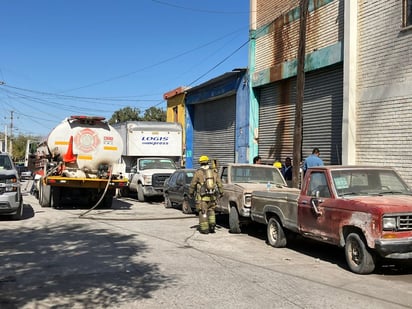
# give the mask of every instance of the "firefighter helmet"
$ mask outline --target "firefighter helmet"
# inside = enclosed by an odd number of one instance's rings
[[[282,168],[282,163],[278,161],[277,161],[275,162],[274,162],[273,166],[279,169]]]
[[[202,164],[209,163],[209,159],[208,156],[204,155],[203,155],[199,157],[199,163]]]

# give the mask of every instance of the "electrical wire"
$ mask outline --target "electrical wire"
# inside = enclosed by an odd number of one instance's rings
[[[52,96],[57,98],[60,100],[73,100],[86,102],[93,101],[101,101],[97,103],[104,105],[105,104],[113,106],[113,100],[124,100],[124,102],[135,102],[139,99],[135,98],[130,100],[113,97],[114,98],[100,98],[84,97],[63,95],[62,93],[88,87],[120,78],[126,77],[141,71],[155,67],[193,52],[226,38],[230,35],[233,35],[241,30],[237,30],[192,49],[184,52],[172,57],[167,58],[156,63],[131,72],[113,77],[112,78],[75,88],[69,89],[63,92],[55,93],[51,93],[36,91],[8,85],[6,86],[12,89],[25,92],[30,91],[35,94]],[[18,93],[14,93],[15,96],[29,101],[36,102],[50,106],[57,106],[61,109],[69,111],[78,110],[79,106],[61,104],[60,102],[50,101]],[[233,52],[197,78],[188,85],[192,85],[204,77],[223,63],[248,43],[247,42],[243,44]],[[202,11],[210,13],[221,13],[226,14],[234,12],[227,12],[197,9],[186,7],[177,7],[187,9],[198,11]],[[170,3],[163,1],[153,1],[160,4],[172,6]],[[147,108],[159,106],[166,101],[162,100],[157,103]],[[92,109],[95,113],[97,111],[106,112],[108,111]],[[111,103],[101,102],[111,100]],[[145,102],[150,100],[141,100]],[[243,12],[235,12],[239,14]],[[155,99],[150,101],[156,101]]]
[[[180,9],[188,10],[191,11],[208,13],[215,14],[223,14],[227,15],[238,14],[247,14],[250,12],[246,12],[238,11],[239,12],[233,11],[227,11],[211,10],[203,9],[199,8],[189,7],[173,4],[169,2],[165,1],[155,0],[151,0],[152,2],[163,5]]]

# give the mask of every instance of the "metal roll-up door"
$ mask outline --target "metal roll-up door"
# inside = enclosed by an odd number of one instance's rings
[[[343,68],[342,63],[334,66],[311,72],[306,74],[305,81],[305,92],[303,108],[303,130],[302,159],[309,155],[314,147],[318,147],[321,153],[321,157],[325,164],[341,164],[342,134],[343,85]]]
[[[207,155],[211,159],[216,159],[219,164],[231,163],[235,162],[235,133],[236,111],[236,96],[230,96],[215,101],[211,101],[194,105],[194,121],[193,126],[194,130],[193,163],[195,167],[198,167],[198,158],[202,155]]]
[[[283,80],[260,88],[259,99],[260,97],[259,118],[258,143],[258,152],[265,163],[272,163],[277,159],[284,161],[284,158],[293,156],[293,144],[294,126],[296,91],[296,78]]]

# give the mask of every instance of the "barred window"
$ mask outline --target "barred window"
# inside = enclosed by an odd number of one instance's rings
[[[404,12],[403,25],[404,27],[411,26],[412,26],[412,0],[404,0]]]

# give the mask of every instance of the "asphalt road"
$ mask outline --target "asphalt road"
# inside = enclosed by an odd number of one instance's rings
[[[134,198],[116,199],[111,210],[94,210],[87,213],[87,209],[71,208],[59,209],[41,208],[35,198],[26,192],[24,198],[24,220],[16,221],[0,217],[0,308],[239,308],[412,308],[412,263],[389,264],[381,266],[371,275],[355,275],[346,268],[343,250],[330,246],[298,238],[289,244],[287,248],[276,249],[265,244],[265,227],[251,226],[243,234],[229,234],[225,217],[219,217],[217,234],[202,235],[197,230],[197,218],[193,215],[183,215],[178,209],[166,209],[160,200],[149,203],[140,203]],[[31,185],[25,182],[25,190]]]

